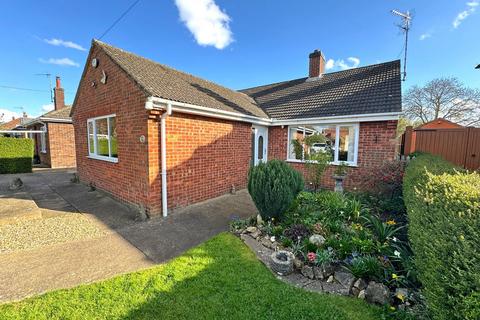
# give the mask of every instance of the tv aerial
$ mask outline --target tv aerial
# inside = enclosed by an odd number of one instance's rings
[[[401,18],[401,23],[397,25],[402,31],[405,35],[405,47],[404,54],[403,73],[403,77],[402,81],[405,81],[407,73],[406,72],[407,58],[408,38],[408,34],[410,29],[410,25],[412,20],[412,17],[409,11],[405,13],[395,10],[391,10],[391,13]]]
[[[54,100],[53,98],[53,94],[52,91],[53,93],[52,87],[51,74],[49,73],[39,73],[34,75],[39,76],[43,76],[47,77],[49,81],[50,95],[51,102],[55,101]]]

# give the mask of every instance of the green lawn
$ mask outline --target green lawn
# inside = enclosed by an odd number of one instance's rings
[[[208,241],[166,264],[141,271],[120,276],[101,282],[53,292],[19,302],[0,306],[0,319],[311,319],[378,319],[382,316],[380,309],[369,305],[360,300],[330,295],[322,295],[295,288],[277,280],[256,258],[254,254],[237,238],[230,234],[224,233]]]

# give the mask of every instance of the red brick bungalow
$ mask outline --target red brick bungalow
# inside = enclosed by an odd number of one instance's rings
[[[350,171],[346,181],[347,188],[354,186],[352,177],[359,177],[387,160],[395,159],[396,151],[395,133],[401,106],[400,63],[395,61],[332,73],[324,73],[325,59],[319,50],[310,54],[309,76],[302,78],[239,91],[235,91],[100,42],[94,39],[71,112],[75,129],[78,174],[82,181],[93,184],[120,199],[146,209],[148,215],[167,214],[167,208],[181,207],[228,193],[232,188],[241,189],[246,187],[248,169],[252,163],[276,158],[286,160],[299,170],[303,169],[305,155],[316,148],[332,152],[332,165],[324,180],[325,187],[332,187],[334,182],[331,176],[334,165],[343,162],[348,163]],[[323,134],[327,141],[306,148],[302,141],[313,134]],[[295,139],[304,147],[295,153],[294,143]]]
[[[35,133],[30,135],[34,140],[34,154],[39,160],[41,164],[52,168],[71,168],[76,167],[75,141],[73,124],[70,116],[71,106],[66,106],[64,100],[64,90],[61,86],[60,78],[56,77],[56,86],[54,90],[54,110],[44,114],[26,123],[27,130],[37,130],[44,131],[44,133]]]

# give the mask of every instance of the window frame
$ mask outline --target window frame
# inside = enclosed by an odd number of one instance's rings
[[[112,157],[111,146],[111,134],[110,136],[111,130],[111,123],[110,118],[116,118],[116,114],[108,114],[110,115],[101,116],[87,119],[87,138],[88,154],[88,158],[110,162],[117,163],[118,161],[118,153],[116,157]],[[108,150],[109,156],[98,155],[97,135],[97,131],[96,120],[106,119],[107,125]],[[90,131],[89,124],[92,123],[93,133],[93,153],[91,152]]]
[[[320,122],[314,123],[292,125],[287,126],[287,151],[286,160],[287,162],[306,163],[308,162],[308,160],[302,159],[290,159],[292,145],[291,144],[291,129],[297,127],[309,125],[322,126],[335,126],[335,146],[334,161],[332,161],[328,164],[335,165],[339,165],[340,163],[344,163],[348,166],[354,167],[358,166],[358,159],[359,137],[360,126],[358,122],[350,123],[325,123]],[[340,127],[353,127],[355,134],[354,133],[355,139],[354,146],[353,161],[338,161],[339,153],[340,139],[338,138],[340,135]],[[304,149],[302,153],[302,158],[304,158]],[[303,133],[305,137],[305,129]],[[313,162],[315,161],[309,160]]]
[[[40,135],[40,152],[45,154],[46,152],[47,154],[46,145],[46,127],[45,125],[41,127],[41,131],[44,131],[38,135]]]

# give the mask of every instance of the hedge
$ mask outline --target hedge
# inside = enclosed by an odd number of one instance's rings
[[[23,173],[32,171],[33,151],[33,139],[17,138],[10,138],[0,137],[0,174],[11,173]]]
[[[458,168],[438,157],[427,154],[420,154],[410,162],[406,170],[403,187],[404,197],[409,219],[409,238],[415,254],[415,261],[429,310],[434,319],[480,319],[480,173],[468,172]]]

